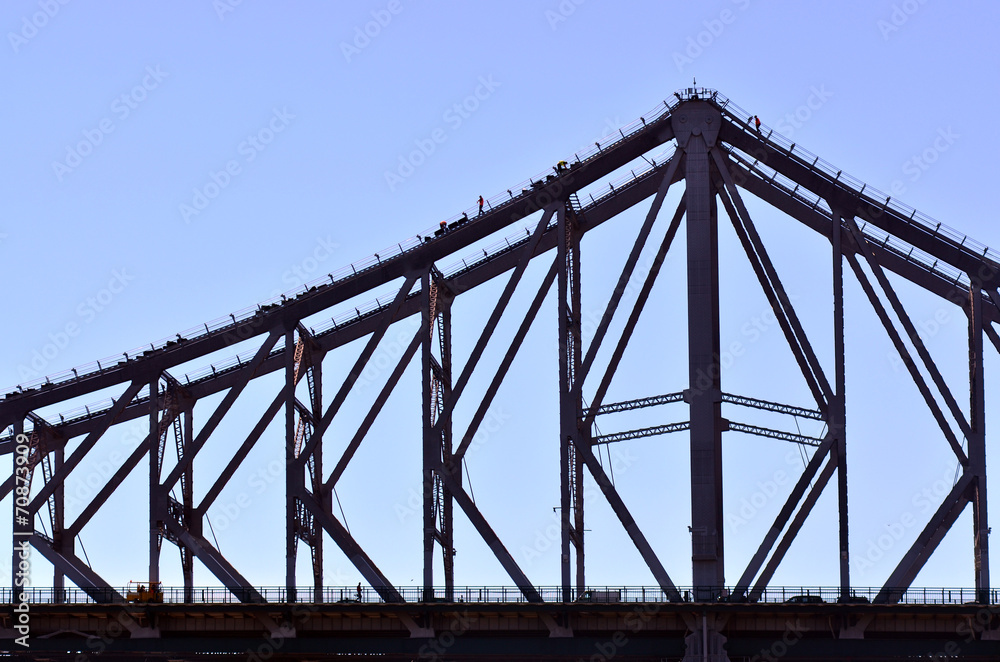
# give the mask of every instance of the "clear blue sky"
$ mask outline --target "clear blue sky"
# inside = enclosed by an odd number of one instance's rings
[[[0,171],[0,249],[7,275],[0,384],[11,386],[129,350],[248,307],[422,232],[486,197],[502,193],[642,115],[697,77],[796,142],[853,175],[986,244],[1000,245],[992,204],[999,137],[987,127],[1000,99],[996,38],[1000,10],[993,3],[942,3],[923,0],[825,3],[743,0],[679,3],[582,0],[420,4],[408,0],[272,3],[250,0],[98,3],[8,0],[0,11],[0,80],[6,95]],[[956,464],[857,286],[848,280],[848,397],[853,583],[880,585],[931,513],[926,496],[950,481]],[[552,586],[559,578],[558,543],[547,536],[558,501],[558,448],[554,410],[557,367],[554,300],[549,300],[494,408],[494,430],[469,456],[470,479],[479,505],[534,583]],[[419,375],[411,370],[341,484],[339,494],[350,529],[394,583],[420,582],[420,517],[406,505],[419,484]],[[722,226],[723,345],[742,340],[747,350],[723,373],[724,390],[806,406],[811,402],[776,325],[761,318],[768,307],[727,224]],[[613,448],[617,485],[676,583],[691,583],[686,438],[675,434]],[[256,585],[284,582],[283,480],[268,470],[282,454],[283,433],[273,426],[210,513],[223,553]],[[797,448],[771,440],[726,433],[727,582],[736,581],[803,465]],[[683,390],[686,372],[682,254],[673,252],[608,399],[623,399]],[[830,373],[829,245],[789,218],[751,200],[751,211]],[[146,576],[145,478],[139,469],[80,537],[96,570],[116,585]],[[610,509],[596,495],[588,501],[588,574],[592,584],[654,584]],[[776,584],[834,585],[837,581],[835,490],[828,488],[775,579]],[[965,404],[965,326],[954,306],[901,284],[913,321],[923,324],[932,350]],[[599,312],[645,204],[583,242],[585,306]],[[250,390],[195,469],[196,494],[201,495],[277,387],[272,379]],[[971,506],[915,584],[931,586],[972,585]],[[472,585],[510,583],[462,515],[457,515],[457,582]],[[503,283],[492,283],[456,303],[456,353],[462,362]],[[84,463],[69,491],[80,494],[130,451],[128,430],[115,428]],[[329,440],[328,466],[379,387],[377,380],[360,391]],[[682,406],[602,424],[602,432],[687,419]],[[352,586],[360,575],[328,540],[326,582]],[[329,358],[327,398],[359,349],[353,346]],[[180,584],[178,555],[166,544],[161,568],[167,584]],[[524,289],[502,330],[509,337],[533,290]],[[794,428],[794,422],[755,418],[752,412],[729,410],[731,417]],[[51,584],[50,572],[37,556],[34,584]],[[415,168],[402,165],[421,144],[428,153]],[[196,427],[204,422],[216,398],[196,410]],[[815,421],[800,421],[804,434],[820,434]],[[9,531],[10,499],[6,499],[0,521]],[[217,583],[199,566],[197,584]],[[300,584],[309,579],[302,548]]]

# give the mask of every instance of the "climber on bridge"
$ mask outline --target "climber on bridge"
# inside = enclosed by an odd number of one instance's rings
[[[478,199],[479,216],[483,214],[484,198],[480,195]]]
[[[754,119],[755,127],[758,133],[760,133],[761,122],[758,116],[754,115],[753,118]]]

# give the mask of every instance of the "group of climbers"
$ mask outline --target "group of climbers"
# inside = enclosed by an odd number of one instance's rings
[[[469,220],[467,213],[463,213],[461,218],[449,225],[447,221],[441,220],[438,228],[434,233],[435,238],[441,236],[447,232],[464,224]],[[567,160],[561,160],[553,167],[558,175],[562,175],[570,170],[570,166]],[[486,201],[481,194],[477,199],[479,217],[484,214]],[[431,241],[431,236],[421,237],[417,236],[424,242]],[[530,190],[524,187],[521,194],[527,194]],[[512,199],[515,195],[508,190]],[[574,163],[574,167],[578,165],[578,163]],[[548,178],[552,178],[551,174]]]

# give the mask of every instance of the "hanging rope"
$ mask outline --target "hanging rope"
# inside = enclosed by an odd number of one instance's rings
[[[475,498],[470,474],[465,456],[463,454],[462,460],[465,471],[465,474],[468,481],[470,497],[475,505]]]
[[[87,566],[92,568],[92,564],[89,560],[89,557],[83,544],[82,539],[79,534],[76,537],[76,539],[79,543],[82,551],[83,551],[85,559]]]
[[[349,526],[346,519],[346,515],[344,511],[335,487],[334,485],[333,490],[339,507],[341,512],[343,523],[349,534],[350,532]]]
[[[212,534],[216,549],[221,552],[221,548],[213,527],[209,517],[206,512],[206,521],[208,522],[210,530]]]

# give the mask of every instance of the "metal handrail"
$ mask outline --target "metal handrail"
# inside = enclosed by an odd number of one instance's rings
[[[892,595],[896,604],[911,605],[963,605],[985,601],[990,604],[999,604],[998,589],[992,589],[984,597],[982,591],[972,587],[914,587],[884,590],[880,587],[852,587],[847,595],[854,600],[874,602],[878,595]],[[434,587],[428,597],[421,586],[394,587],[405,603],[422,603],[430,596],[434,602],[475,603],[527,603],[527,599],[516,586],[473,586],[455,587],[450,591],[444,587]],[[29,604],[99,604],[122,600],[135,590],[135,585],[87,592],[79,588],[24,587],[17,590]],[[613,585],[588,586],[583,592],[571,587],[569,592],[571,602],[605,604],[637,602],[658,603],[669,602],[669,595],[657,586]],[[835,603],[843,599],[840,586],[793,586],[773,586],[763,589],[754,602],[768,604],[799,602],[798,596],[817,597],[827,603]],[[185,601],[186,593],[184,587],[161,587],[163,604],[237,604],[241,602],[231,591],[221,586],[193,587],[190,592],[191,601]],[[342,586],[323,586],[321,604],[353,603],[376,604],[384,602],[379,592],[369,587]],[[718,602],[747,603],[745,596],[737,595],[733,586],[715,587],[683,587],[677,587],[678,593],[685,602]],[[268,603],[288,603],[289,594],[285,586],[265,586],[253,588]],[[563,601],[563,589],[558,586],[534,587],[545,603],[559,603]],[[313,586],[296,587],[295,602],[315,604]],[[0,602],[10,604],[13,596],[10,587],[0,587]]]
[[[363,319],[388,307],[397,293],[394,289],[372,300],[352,306],[329,320],[308,329],[312,335],[318,336],[335,329]],[[516,246],[524,243],[527,238],[522,232],[530,232],[529,228],[521,228],[516,232],[442,269],[442,274],[449,278],[492,259]],[[591,203],[583,206],[584,212],[607,198],[621,193],[662,167],[673,154],[673,149],[666,149],[658,158],[657,165],[646,164],[641,168],[608,184],[608,189],[600,189],[596,198],[591,194]],[[252,350],[226,358],[183,375],[184,384],[189,385],[237,369],[252,359],[257,350]],[[45,420],[54,425],[77,421],[101,414],[111,408],[115,401],[109,397],[97,403],[84,405],[68,411],[48,416]],[[253,314],[248,317],[229,316],[230,324],[219,328],[234,327],[237,323],[261,313],[269,307],[281,304],[265,302],[252,309]],[[149,388],[147,384],[133,400],[141,401],[143,396],[148,396]],[[327,284],[325,279],[306,284],[306,293],[318,283]],[[379,265],[375,263],[364,265],[357,273]],[[271,351],[270,356],[280,353],[283,349],[279,347]],[[407,296],[412,297],[419,294],[419,287]],[[26,426],[26,433],[30,433],[30,426]],[[556,224],[554,219],[549,226]],[[269,301],[278,302],[278,298]]]
[[[967,275],[963,272],[917,248],[874,225],[862,223],[860,227],[864,236],[870,241],[889,250],[901,258],[922,268],[956,285],[968,286],[970,282]],[[824,199],[799,186],[791,187],[793,181],[774,170],[758,163],[750,164],[746,158],[733,149],[728,149],[730,155],[752,174],[757,176],[785,194],[814,209],[821,208],[825,216],[832,216],[832,212]]]
[[[300,296],[321,285],[335,284],[420,247],[422,243],[420,237],[434,234],[435,226],[385,249],[280,295],[157,341],[111,356],[19,384],[0,392],[13,394],[41,387],[66,383],[102,373],[105,369],[117,366],[131,359],[160,351],[183,341],[199,339],[232,328],[251,318],[263,307],[282,303]],[[595,143],[595,147],[575,154],[581,164],[592,160],[608,149],[631,139],[635,134],[667,116],[672,107],[665,101],[645,115]],[[512,203],[524,194],[507,196],[504,191],[485,200],[490,212]],[[478,210],[478,206],[472,206],[445,220],[448,225],[467,215],[471,221]],[[545,171],[515,187],[508,190],[514,191],[524,188],[531,192],[530,182],[542,180],[553,172]]]
[[[755,137],[764,136],[765,140],[781,148],[786,154],[795,158],[803,166],[811,170],[821,172],[839,186],[848,190],[864,202],[878,208],[884,207],[893,211],[902,219],[913,225],[918,226],[933,235],[939,235],[969,249],[968,252],[990,260],[995,263],[1000,263],[1000,254],[966,235],[895,199],[883,192],[866,184],[779,134],[775,134],[773,129],[762,124],[760,133],[750,127],[747,113],[727,99],[719,108],[736,124]],[[723,95],[716,95],[721,100]]]

